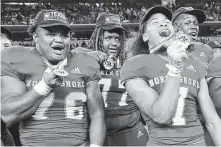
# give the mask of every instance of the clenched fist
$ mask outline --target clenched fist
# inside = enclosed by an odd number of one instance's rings
[[[169,60],[169,64],[176,67],[176,68],[181,69],[182,69],[183,65],[183,62],[186,58],[187,60],[187,54],[186,50],[190,44],[190,41],[185,39],[188,39],[188,37],[183,34],[184,35],[180,36],[175,40],[174,41],[167,49],[167,52]]]
[[[53,71],[59,67],[56,65],[55,66],[51,66],[51,67],[46,69],[43,75],[43,78],[42,78],[45,82],[46,84],[52,88],[53,88],[57,87],[61,85],[63,81],[63,77],[55,75]]]

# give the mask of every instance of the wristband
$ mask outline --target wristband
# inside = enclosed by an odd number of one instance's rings
[[[167,73],[167,75],[175,77],[180,77],[181,76],[180,73],[174,73],[170,71]]]
[[[47,85],[43,79],[33,87],[35,91],[41,95],[45,96],[49,94],[52,89],[51,87]]]
[[[90,147],[101,147],[101,146],[94,144],[90,144]]]
[[[168,71],[174,74],[180,74],[182,69],[180,69],[170,64],[166,64],[165,66],[170,70]]]

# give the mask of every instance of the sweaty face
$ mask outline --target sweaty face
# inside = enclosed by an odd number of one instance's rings
[[[189,38],[193,41],[196,40],[199,32],[199,27],[197,18],[195,16],[188,14],[180,14],[183,16],[178,16],[182,18],[177,22],[178,24],[179,30],[181,30],[187,35],[191,37]]]
[[[1,38],[1,50],[2,50],[8,47],[12,46],[12,44],[10,40],[3,34],[1,34],[0,38],[1,36],[0,40]]]
[[[106,52],[110,55],[115,55],[116,57],[117,53],[117,52],[120,46],[120,36],[117,32],[111,31],[104,31],[103,47],[105,51]]]
[[[67,55],[69,50],[70,50],[70,32],[69,28],[61,26],[52,26],[54,27],[49,27],[45,28],[37,27],[36,32],[36,37],[34,38],[36,43],[36,46],[39,52],[47,59],[52,63],[58,64],[56,63],[66,58]]]
[[[145,33],[143,35],[143,39],[146,43],[147,40],[150,47],[151,48],[152,48],[158,45],[169,38],[174,34],[174,30],[171,22],[166,16],[160,13],[155,13],[157,14],[153,14],[149,19],[145,27]],[[164,46],[167,47],[171,42],[172,41],[167,41]]]

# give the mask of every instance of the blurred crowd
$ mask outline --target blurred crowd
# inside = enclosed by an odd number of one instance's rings
[[[55,9],[61,11],[65,13],[71,24],[88,24],[95,23],[97,17],[99,13],[104,12],[118,14],[120,15],[123,23],[136,23],[148,8],[137,2],[133,7],[119,3],[99,3],[101,4],[96,3],[92,4],[86,3],[81,3],[65,5],[66,4],[60,5],[52,5],[48,3],[37,4],[25,5],[27,4],[15,5],[2,3],[1,16],[1,25],[28,25],[32,24],[35,16],[39,10],[44,9]],[[207,21],[221,21],[221,4],[214,2],[203,2],[198,4],[190,6],[204,10],[207,15]],[[177,8],[184,5],[181,0],[179,3],[166,5],[173,11]]]

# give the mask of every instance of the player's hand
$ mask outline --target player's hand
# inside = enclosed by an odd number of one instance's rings
[[[178,62],[185,60],[187,58],[186,49],[188,48],[189,44],[190,43],[184,43],[178,40],[175,40],[167,49],[168,56],[172,58],[174,60]]]
[[[176,68],[181,69],[183,66],[183,62],[186,58],[187,60],[187,54],[186,50],[190,44],[191,43],[186,41],[182,41],[178,39],[176,40],[167,48],[167,52],[169,59],[169,64],[176,67]]]
[[[56,66],[51,66],[51,67],[46,69],[43,75],[43,79],[45,82],[49,87],[53,88],[57,87],[61,85],[63,81],[63,77],[55,75],[53,71],[54,70],[59,67],[57,66],[59,65],[54,65]]]
[[[101,51],[94,51],[87,53],[92,56],[100,63],[101,63],[107,59],[107,54]]]

